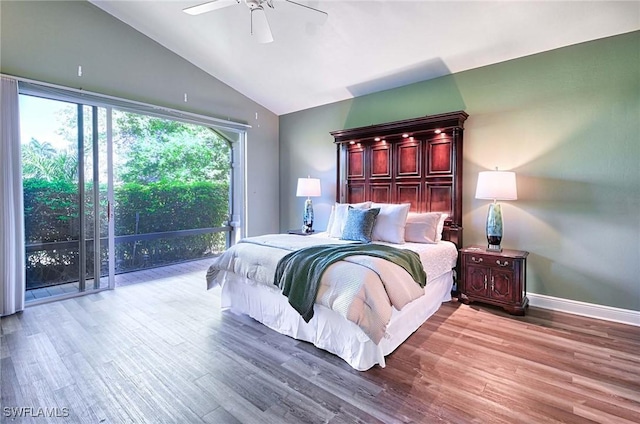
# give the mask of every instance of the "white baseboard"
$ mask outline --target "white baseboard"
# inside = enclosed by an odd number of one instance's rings
[[[629,310],[601,305],[554,297],[532,293],[527,293],[530,305],[532,306],[594,318],[621,323],[636,326],[640,326],[640,311]]]

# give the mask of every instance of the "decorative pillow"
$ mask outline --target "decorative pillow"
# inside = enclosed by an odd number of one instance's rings
[[[377,218],[373,229],[372,238],[374,240],[382,241],[399,244],[405,243],[405,226],[410,207],[410,203],[400,204],[383,204],[373,202],[371,208],[380,208],[380,212]]]
[[[357,209],[349,206],[347,217],[341,238],[343,240],[359,241],[365,243],[371,243],[371,236],[376,219],[376,218],[380,212],[380,208],[364,209]]]
[[[350,204],[344,204],[336,203],[334,209],[334,218],[331,224],[331,227],[326,228],[330,237],[341,237],[346,220],[347,216],[348,208],[350,206],[357,209],[367,209],[371,207],[371,202],[362,202],[364,203]]]
[[[409,213],[407,219],[405,229],[405,240],[409,242],[424,243],[437,243],[439,240],[438,235],[441,239],[441,229],[439,235],[438,228],[440,223],[442,220],[443,225],[447,215],[439,212],[430,212],[428,213]],[[445,218],[441,218],[444,214]]]

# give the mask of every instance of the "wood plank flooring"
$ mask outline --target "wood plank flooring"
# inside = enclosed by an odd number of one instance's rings
[[[205,261],[180,276],[157,274],[156,279],[102,293],[27,308],[23,313],[1,319],[1,422],[68,423],[421,423],[640,423],[640,328],[530,308],[526,317],[512,317],[490,307],[448,303],[387,359],[387,367],[356,372],[340,359],[309,344],[282,336],[248,318],[219,310],[219,290],[205,291]]]

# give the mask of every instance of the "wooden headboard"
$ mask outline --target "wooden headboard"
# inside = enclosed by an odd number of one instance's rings
[[[460,248],[462,244],[462,163],[463,125],[468,116],[464,111],[454,112],[331,132],[337,146],[337,201],[341,203],[355,203],[369,200],[380,203],[410,203],[412,212],[446,212],[450,215],[445,224],[442,238],[453,242]]]

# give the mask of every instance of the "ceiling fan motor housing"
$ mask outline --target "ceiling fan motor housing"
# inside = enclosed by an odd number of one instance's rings
[[[246,5],[252,10],[257,9],[262,9],[262,6],[265,5],[269,6],[270,8],[274,8],[272,0],[245,0]]]

